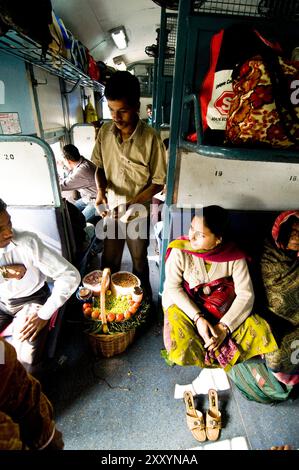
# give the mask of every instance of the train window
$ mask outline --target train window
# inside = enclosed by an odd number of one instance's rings
[[[154,68],[154,64],[150,62],[138,62],[130,65],[127,69],[139,79],[140,85],[141,97],[151,97],[153,93],[153,84]]]
[[[111,119],[111,115],[108,107],[108,103],[105,97],[103,97],[102,102],[102,111],[103,119],[105,120],[109,120]]]
[[[91,124],[75,124],[71,129],[71,140],[72,144],[78,148],[81,155],[90,160],[95,143],[96,131],[95,127]]]
[[[56,142],[51,144],[50,145],[50,146],[54,154],[56,161],[60,159],[61,158],[62,148],[62,143],[59,141]]]

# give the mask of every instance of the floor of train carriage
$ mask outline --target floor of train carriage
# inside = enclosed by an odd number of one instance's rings
[[[218,391],[220,409],[222,413],[223,427],[219,440],[214,443],[207,441],[202,444],[195,440],[187,427],[183,399],[174,399],[175,384],[190,384],[199,374],[198,367],[169,367],[159,354],[163,346],[162,329],[159,320],[155,321],[124,353],[110,358],[96,358],[91,351],[86,337],[82,332],[83,327],[73,316],[66,321],[58,349],[58,356],[65,360],[64,364],[42,381],[45,391],[54,404],[57,426],[63,433],[66,450],[176,450],[199,449],[267,449],[275,445],[289,444],[295,449],[299,448],[299,398],[279,403],[273,406],[246,400],[231,382],[230,389]],[[157,301],[159,270],[154,258],[154,248],[150,245],[149,254],[151,279],[155,300]],[[206,410],[208,406],[208,395],[198,395],[198,409]],[[125,250],[122,269],[130,269],[129,253]]]

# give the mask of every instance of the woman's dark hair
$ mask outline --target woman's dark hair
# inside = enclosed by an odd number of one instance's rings
[[[0,213],[4,212],[5,210],[6,212],[7,206],[7,205],[0,197]]]
[[[229,225],[229,219],[227,210],[219,206],[215,205],[210,205],[212,206],[208,206],[201,208],[203,209],[195,211],[195,216],[204,217],[204,222],[206,226],[216,237],[220,237],[224,240],[228,239]]]
[[[280,225],[279,234],[277,241],[282,244],[283,247],[286,248],[288,244],[292,229],[292,227],[293,223],[299,220],[296,216],[290,216],[285,222]]]
[[[140,96],[140,84],[138,78],[127,71],[116,71],[110,78],[107,82],[104,93],[107,100],[115,101],[116,100],[126,100],[129,106],[139,106]]]
[[[63,146],[63,150],[65,158],[71,161],[76,162],[80,160],[81,156],[79,151],[77,147],[71,144],[70,144]]]

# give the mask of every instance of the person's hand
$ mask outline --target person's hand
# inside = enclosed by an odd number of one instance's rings
[[[107,205],[108,203],[107,198],[105,194],[102,190],[98,190],[97,196],[95,202],[95,206],[96,210],[102,218],[106,216],[108,212],[107,209]]]
[[[225,326],[220,323],[219,323],[213,327],[216,334],[216,337],[215,337],[213,342],[208,348],[209,351],[218,349],[223,342],[227,336],[228,333],[226,328],[225,327]]]
[[[204,347],[207,348],[211,345],[213,345],[217,336],[213,326],[203,317],[199,317],[197,321],[196,322],[196,326],[199,334],[203,340],[204,342]]]
[[[6,279],[15,279],[19,280],[23,278],[27,270],[25,266],[22,264],[12,264],[2,267],[4,268],[3,277]]]
[[[63,439],[62,434],[59,430],[55,429],[55,432],[53,438],[48,445],[48,446],[45,447],[44,450],[63,450],[64,446],[64,442]]]
[[[26,320],[23,327],[20,332],[20,341],[22,342],[26,340],[33,341],[37,336],[42,329],[47,325],[48,321],[48,320],[41,319],[38,315],[37,311],[33,311],[35,312],[31,312],[26,315]]]

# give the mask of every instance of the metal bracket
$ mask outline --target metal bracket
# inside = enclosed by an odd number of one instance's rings
[[[48,83],[47,79],[46,78],[44,82],[39,82],[37,79],[33,78],[32,80],[32,84],[35,88],[36,87],[40,85],[47,85]]]
[[[78,85],[79,87],[81,82],[82,81],[81,76],[76,82],[74,86],[73,86],[71,90],[67,91],[64,91],[63,94],[69,94],[73,92],[77,87],[78,89]]]

